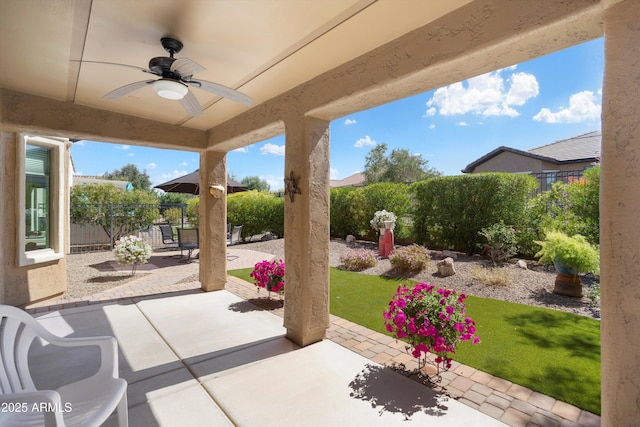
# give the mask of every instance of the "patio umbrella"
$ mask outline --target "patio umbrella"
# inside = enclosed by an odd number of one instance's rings
[[[199,169],[191,173],[183,176],[155,186],[154,188],[157,188],[167,192],[185,193],[197,195],[199,194],[199,186],[200,182]],[[233,180],[227,180],[227,193],[229,194],[237,192],[246,191],[248,188],[242,184]]]

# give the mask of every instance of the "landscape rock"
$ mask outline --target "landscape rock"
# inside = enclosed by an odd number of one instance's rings
[[[437,265],[438,274],[444,277],[452,276],[456,274],[453,258],[448,257],[438,262]]]
[[[442,254],[445,259],[448,258],[452,258],[452,260],[457,260],[457,254],[456,254],[453,252],[448,250],[444,250],[443,249]]]
[[[528,268],[526,261],[522,260],[518,260],[516,264],[517,267],[522,269],[527,270]]]
[[[351,235],[347,235],[345,239],[346,243],[351,243],[355,242],[356,239],[355,236]]]

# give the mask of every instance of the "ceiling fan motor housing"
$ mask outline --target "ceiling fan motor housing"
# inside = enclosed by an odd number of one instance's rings
[[[165,74],[169,73],[174,74],[174,73],[170,71],[171,64],[175,61],[175,58],[165,57],[153,57],[149,62],[149,68],[154,74],[165,77]]]

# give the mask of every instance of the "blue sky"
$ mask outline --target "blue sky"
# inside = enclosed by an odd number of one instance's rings
[[[490,151],[502,145],[525,150],[600,129],[601,93],[603,74],[603,38],[580,45],[520,64],[334,120],[331,124],[331,179],[341,179],[363,170],[367,153],[377,144],[386,143],[389,150],[403,148],[428,160],[430,166],[447,175],[458,175],[465,166]],[[73,145],[72,155],[77,175],[102,175],[132,163],[149,175],[154,185],[191,172],[199,167],[198,153],[84,141]],[[227,170],[239,179],[253,174],[268,181],[272,190],[283,189],[285,136],[280,136],[228,153]]]

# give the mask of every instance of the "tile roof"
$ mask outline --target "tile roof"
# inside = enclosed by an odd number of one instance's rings
[[[363,186],[365,179],[363,174],[359,172],[340,180],[330,180],[330,187],[333,188],[349,186],[353,186],[355,187],[359,186]]]
[[[587,161],[591,159],[596,159],[600,157],[601,147],[601,131],[594,131],[592,132],[531,149],[527,152],[534,154],[554,159],[558,161]]]
[[[524,156],[557,164],[583,162],[592,162],[599,161],[600,157],[601,143],[601,131],[594,131],[592,132],[552,143],[525,151],[509,147],[502,146],[495,149],[469,164],[461,171],[464,173],[472,173],[477,166],[504,152],[510,152]]]

